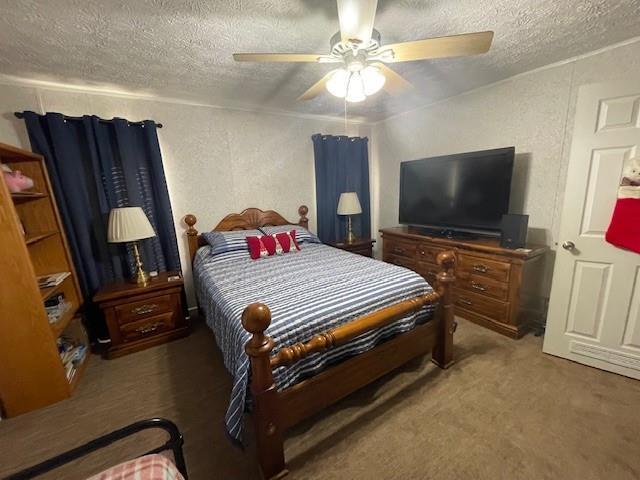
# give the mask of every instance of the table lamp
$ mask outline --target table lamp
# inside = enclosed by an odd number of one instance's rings
[[[337,211],[338,215],[348,215],[348,225],[346,242],[350,244],[354,242],[356,238],[352,230],[352,222],[351,215],[362,214],[362,209],[356,192],[345,192],[340,195]]]
[[[108,242],[113,243],[132,243],[134,252],[135,262],[135,273],[132,281],[143,286],[149,282],[149,274],[144,271],[138,247],[138,241],[144,239],[153,237],[156,235],[154,230],[143,210],[139,207],[124,207],[112,209],[109,216],[108,227]]]

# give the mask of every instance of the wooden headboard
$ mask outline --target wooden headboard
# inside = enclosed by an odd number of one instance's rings
[[[211,231],[226,231],[255,229],[259,227],[268,226],[286,225],[288,224],[299,225],[308,229],[308,219],[306,215],[308,212],[308,206],[302,205],[297,209],[300,217],[298,222],[291,222],[287,220],[280,214],[272,210],[264,211],[257,208],[247,208],[241,213],[232,213],[224,217]],[[196,215],[188,214],[183,219],[188,228],[186,232],[188,240],[189,254],[192,262],[198,249],[202,246],[206,245],[206,241],[198,232],[194,227],[197,221]]]

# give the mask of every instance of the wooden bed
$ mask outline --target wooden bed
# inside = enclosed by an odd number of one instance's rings
[[[244,348],[251,361],[251,378],[250,389],[255,403],[252,414],[255,427],[259,466],[265,479],[279,478],[287,474],[283,446],[284,432],[292,426],[418,356],[431,353],[433,362],[441,368],[447,368],[453,364],[453,334],[456,328],[452,295],[456,259],[453,252],[448,251],[438,254],[437,262],[440,267],[433,293],[418,296],[363,316],[343,325],[313,336],[306,342],[282,348],[276,354],[272,354],[275,343],[265,332],[271,323],[271,314],[267,305],[255,303],[246,306],[242,316],[242,325],[252,336]],[[284,390],[278,391],[274,382],[272,370],[281,366],[289,366],[308,355],[345,344],[364,333],[387,325],[435,301],[439,304],[432,319],[408,332],[398,335],[366,352],[348,359]],[[264,226],[293,224],[308,228],[307,207],[302,205],[298,210],[300,217],[298,222],[290,222],[276,212],[250,208],[239,214],[228,214],[212,231],[224,231],[252,229]],[[198,248],[207,244],[195,228],[196,220],[195,215],[186,215],[184,220],[188,227],[186,231],[192,263]]]

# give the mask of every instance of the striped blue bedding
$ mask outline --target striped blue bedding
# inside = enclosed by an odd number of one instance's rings
[[[274,354],[281,347],[308,340],[314,335],[353,320],[363,315],[421,294],[431,293],[432,289],[422,277],[407,269],[336,249],[322,244],[304,243],[299,252],[252,260],[247,251],[235,251],[211,256],[209,245],[198,250],[194,263],[194,280],[200,306],[223,354],[226,367],[234,378],[230,402],[225,418],[226,429],[235,440],[242,439],[243,415],[246,406],[250,364],[243,347],[251,335],[241,326],[241,315],[247,305],[254,302],[263,302],[271,309],[272,321],[267,333],[275,342]],[[344,358],[369,350],[383,340],[410,329],[432,317],[433,307],[426,307],[421,310],[384,327],[364,334],[345,345],[320,353],[313,354],[289,367],[274,369],[274,379],[278,389],[285,389]]]

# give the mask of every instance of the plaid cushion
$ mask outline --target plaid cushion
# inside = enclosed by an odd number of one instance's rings
[[[206,241],[211,247],[210,254],[213,255],[235,251],[239,251],[243,250],[248,252],[248,246],[246,240],[246,236],[257,236],[262,235],[262,232],[255,230],[238,230],[240,231],[222,232],[207,232],[202,234]]]
[[[158,454],[148,455],[129,461],[120,464],[89,478],[88,480],[184,480],[184,478],[170,460],[163,456]]]

